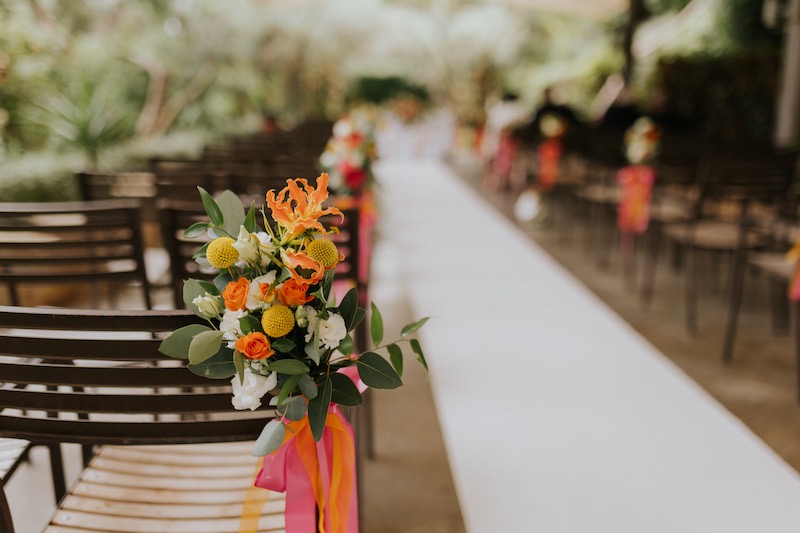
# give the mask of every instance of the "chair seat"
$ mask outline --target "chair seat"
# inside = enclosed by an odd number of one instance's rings
[[[766,273],[776,279],[787,282],[792,279],[795,271],[796,264],[786,259],[786,254],[779,252],[762,252],[750,254],[747,259],[748,264]]]
[[[63,500],[45,533],[75,533],[87,531],[110,531],[132,533],[238,533],[243,505],[255,474],[257,461],[250,453],[252,443],[144,446],[102,446],[84,470],[76,484]],[[270,492],[268,501],[261,510],[258,532],[284,532],[284,494]]]
[[[674,224],[666,227],[663,232],[672,240],[698,248],[710,250],[732,250],[736,248],[739,237],[739,229],[736,224],[718,221],[701,221],[696,223]],[[766,244],[766,236],[748,230],[745,243],[747,248],[756,248]]]
[[[590,184],[579,189],[576,194],[580,199],[594,203],[607,204],[614,205],[619,203],[622,195],[622,190],[619,186],[611,184]]]

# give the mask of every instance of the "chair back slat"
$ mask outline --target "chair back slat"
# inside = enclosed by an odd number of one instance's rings
[[[142,444],[211,442],[254,439],[274,412],[269,410],[237,412],[231,405],[230,377],[214,380],[196,375],[185,367],[185,361],[169,358],[158,352],[159,340],[177,328],[205,322],[187,311],[102,311],[31,308],[0,306],[0,421],[0,437],[15,437],[43,443],[72,442],[87,444],[125,443]]]

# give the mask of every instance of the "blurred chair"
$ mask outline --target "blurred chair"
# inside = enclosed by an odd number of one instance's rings
[[[10,508],[5,495],[5,488],[6,484],[22,461],[27,459],[31,444],[28,440],[9,438],[0,438],[0,524],[6,523],[6,528],[3,533],[13,533],[13,528]]]
[[[184,362],[167,358],[157,351],[164,334],[203,321],[186,311],[131,311],[127,312],[0,307],[0,374],[3,384],[0,390],[0,437],[22,438],[59,448],[63,442],[99,447],[70,493],[58,498],[58,508],[46,532],[83,531],[124,532],[182,531],[237,532],[248,487],[252,485],[257,465],[249,449],[274,411],[233,411],[228,380],[216,383],[186,370]],[[272,531],[283,527],[283,495],[271,495],[271,502],[260,511],[262,529]],[[54,467],[55,486],[64,486],[63,472]],[[13,526],[6,520],[6,532]]]
[[[94,285],[106,283],[113,298],[120,283],[135,283],[140,287],[145,307],[151,308],[150,284],[148,280],[144,261],[139,202],[134,200],[109,200],[105,201],[53,203],[0,203],[0,281],[9,287],[11,303],[16,306],[25,304],[19,292],[21,286],[85,283]]]
[[[697,257],[702,252],[730,257],[728,301],[728,322],[723,343],[722,357],[725,362],[731,361],[736,322],[741,301],[741,290],[748,251],[764,248],[770,242],[769,227],[786,212],[790,183],[794,177],[796,153],[740,157],[722,157],[703,160],[698,169],[699,193],[692,220],[685,223],[664,225],[664,235],[671,242],[680,247],[685,258],[685,293],[687,330],[691,333],[697,332],[697,297],[699,269]],[[714,277],[719,278],[720,272],[713,272]]]

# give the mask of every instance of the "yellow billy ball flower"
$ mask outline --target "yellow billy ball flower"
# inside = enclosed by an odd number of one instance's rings
[[[270,307],[264,311],[261,322],[265,333],[269,336],[275,338],[281,337],[287,335],[293,328],[295,324],[294,314],[291,309],[283,305],[278,304]]]
[[[219,237],[210,242],[206,250],[206,257],[212,267],[219,269],[227,268],[233,265],[239,258],[239,252],[232,246],[236,241],[229,237]]]
[[[306,247],[305,251],[307,256],[323,265],[324,267],[329,268],[335,265],[339,259],[339,253],[335,244],[331,241],[327,239],[314,239]]]

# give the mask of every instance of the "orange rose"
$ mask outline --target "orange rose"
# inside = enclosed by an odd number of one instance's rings
[[[275,353],[271,347],[267,337],[262,332],[252,332],[240,338],[235,342],[236,350],[251,360],[258,360],[267,358]]]
[[[308,285],[298,283],[295,279],[291,278],[286,280],[278,290],[278,298],[285,306],[295,306],[304,304],[310,302],[314,297],[307,294]]]
[[[232,281],[228,283],[222,294],[227,309],[233,311],[245,309],[249,288],[249,282],[246,278],[242,277],[237,281]]]
[[[267,283],[261,283],[259,286],[259,296],[260,300],[267,303],[271,303],[275,300],[276,296],[276,292],[274,288],[270,289],[271,284]]]

